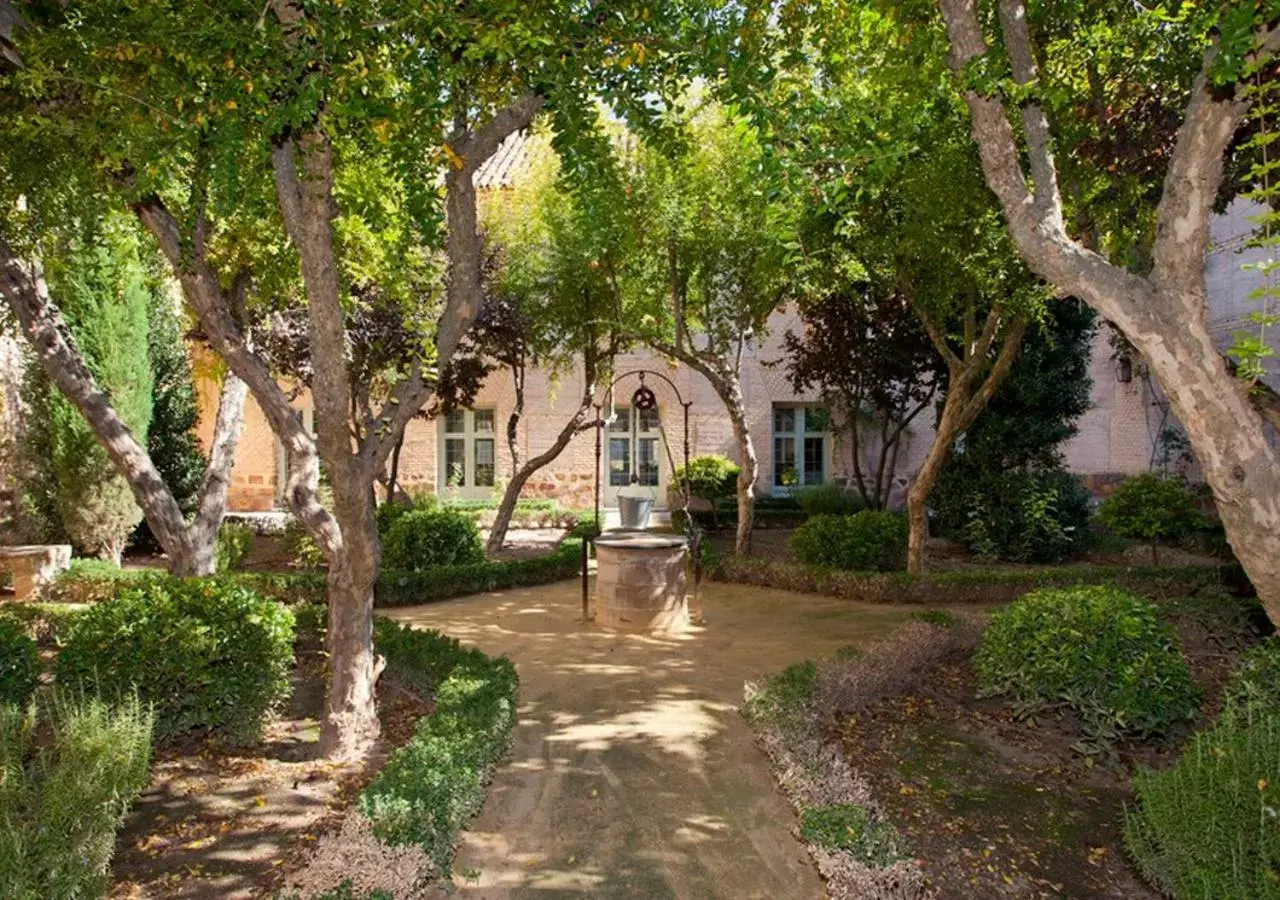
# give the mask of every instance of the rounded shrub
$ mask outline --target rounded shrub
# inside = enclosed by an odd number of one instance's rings
[[[903,567],[907,547],[908,529],[905,517],[896,512],[864,510],[851,516],[822,515],[812,517],[792,534],[790,546],[798,561],[808,565],[843,570],[868,571],[889,571]]]
[[[8,703],[24,705],[36,688],[41,668],[37,644],[22,623],[12,619],[0,618],[0,704]]]
[[[1087,736],[1105,744],[1124,735],[1144,736],[1162,733],[1175,723],[1195,715],[1199,701],[1173,632],[1152,603],[1110,586],[1036,590],[993,615],[974,659],[983,696],[1007,696],[1020,716],[1065,709],[1080,715]]]
[[[381,503],[376,510],[377,529],[380,536],[385,537],[394,523],[405,514],[413,510],[414,506],[392,500]]]
[[[1241,900],[1266,900],[1280,896],[1280,825],[1275,821],[1280,804],[1280,715],[1259,715],[1250,722],[1229,722],[1194,736],[1182,752],[1177,764],[1162,771],[1141,771],[1132,779],[1136,804],[1126,809],[1124,836],[1126,847],[1144,876],[1164,896],[1179,898],[1234,898]]]
[[[1245,721],[1259,714],[1280,714],[1280,637],[1273,636],[1244,652],[1236,670],[1223,689],[1221,717],[1225,721]]]
[[[236,739],[255,739],[267,714],[289,696],[295,622],[291,610],[242,586],[218,579],[155,579],[126,590],[113,599],[94,606],[77,619],[54,668],[59,684],[70,687],[85,686],[104,696],[122,696],[136,690],[139,697],[156,708],[156,735],[165,736],[196,729],[208,729]]]
[[[824,484],[805,487],[796,492],[795,499],[800,508],[810,516],[825,515],[852,515],[864,509],[865,505],[860,496],[844,487],[834,484]]]
[[[718,499],[734,495],[740,471],[739,465],[719,454],[708,454],[694,457],[689,460],[687,471],[691,495],[714,503]],[[683,485],[686,474],[686,466],[681,466],[675,470],[673,481],[676,486]]]
[[[470,564],[484,562],[485,558],[477,524],[464,513],[445,507],[431,509],[415,509],[399,516],[389,528],[384,539],[382,563],[384,569],[394,571],[418,571],[435,566]]]
[[[1100,506],[1097,512],[1098,519],[1108,529],[1121,537],[1153,542],[1176,539],[1188,535],[1204,525],[1205,518],[1197,506],[1196,499],[1184,480],[1152,473],[1143,473],[1126,479]]]
[[[978,556],[1027,563],[1051,563],[1060,561],[1080,546],[1086,536],[1091,510],[1089,494],[1080,479],[1064,471],[1050,470],[1013,470],[1002,472],[978,473],[965,469],[946,472],[931,497],[938,532],[963,543]]]

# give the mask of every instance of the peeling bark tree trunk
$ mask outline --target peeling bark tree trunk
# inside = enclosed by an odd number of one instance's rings
[[[729,415],[739,456],[740,470],[737,483],[737,512],[738,518],[735,535],[735,553],[741,555],[749,554],[754,520],[755,483],[759,473],[759,465],[748,423],[739,380],[735,378],[724,382],[716,387]]]
[[[1214,89],[1208,76],[1218,54],[1213,46],[1206,52],[1172,153],[1159,205],[1151,275],[1143,278],[1113,264],[1067,234],[1046,114],[1034,100],[1022,105],[1020,116],[1030,176],[1029,184],[1003,98],[966,91],[972,131],[988,184],[1000,201],[1014,239],[1028,265],[1064,296],[1079,296],[1110,320],[1142,354],[1185,428],[1213,495],[1230,543],[1273,623],[1280,625],[1280,455],[1267,437],[1264,414],[1244,383],[1232,376],[1206,324],[1207,292],[1204,271],[1212,208],[1223,178],[1225,155],[1250,105],[1240,92],[1225,88]],[[939,0],[951,44],[950,63],[956,72],[989,50],[977,16],[976,0]],[[1022,0],[999,0],[1000,25],[1015,81],[1026,86],[1039,77]],[[1280,48],[1280,28],[1268,27],[1256,33],[1258,56],[1269,60]]]
[[[333,162],[329,141],[318,131],[310,131],[297,140],[284,140],[273,151],[276,186],[285,225],[299,252],[309,314],[316,427],[320,449],[328,468],[340,537],[328,559],[329,627],[327,636],[330,672],[321,737],[321,753],[332,759],[360,759],[371,747],[381,731],[373,695],[382,664],[375,656],[372,639],[373,590],[380,564],[380,545],[374,513],[374,468],[362,454],[352,454],[350,381],[347,372],[345,319],[334,247]]]
[[[22,262],[4,240],[0,238],[0,291],[20,324],[23,333],[52,382],[78,410],[120,474],[126,480],[154,535],[167,555],[169,573],[180,576],[211,575],[215,570],[215,544],[225,509],[233,461],[243,419],[246,385],[232,373],[228,375],[223,385],[209,459],[197,497],[195,516],[188,523],[144,446],[118,416],[108,396],[97,384],[51,298],[39,264]]]
[[[755,485],[759,472],[759,464],[749,426],[740,381],[740,371],[737,365],[714,366],[694,350],[686,349],[683,340],[676,345],[650,339],[649,344],[656,350],[691,367],[706,379],[723,403],[730,420],[738,452],[740,469],[736,492],[738,519],[735,534],[735,554],[745,555],[750,552],[754,513]]]
[[[575,436],[590,427],[594,427],[594,420],[586,421],[593,411],[597,377],[597,365],[593,355],[588,353],[584,365],[584,387],[579,406],[557,435],[556,439],[546,451],[533,457],[518,466],[506,488],[494,520],[486,546],[488,554],[497,554],[503,547],[510,522],[523,487],[534,474],[557,459]],[[518,396],[523,407],[523,378],[518,380]],[[509,433],[509,443],[515,444],[514,433]],[[515,461],[517,451],[513,445],[512,452]]]
[[[927,570],[928,521],[926,504],[939,475],[953,452],[955,441],[976,419],[1010,371],[1018,353],[1027,328],[1027,319],[1018,318],[1008,325],[995,361],[989,363],[988,356],[997,340],[1002,318],[999,308],[992,308],[982,332],[975,340],[966,341],[961,356],[954,352],[941,329],[926,312],[917,311],[931,340],[948,365],[948,385],[943,407],[928,454],[908,490],[906,501],[909,529],[907,571],[914,574],[925,574]]]

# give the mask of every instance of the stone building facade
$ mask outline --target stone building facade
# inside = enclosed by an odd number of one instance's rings
[[[591,507],[598,471],[604,506],[614,506],[619,488],[648,493],[664,505],[674,467],[683,462],[684,428],[682,408],[676,394],[689,403],[688,443],[691,455],[714,453],[737,457],[730,422],[717,395],[700,375],[643,349],[618,357],[613,372],[621,378],[612,394],[602,392],[597,399],[607,423],[600,431],[601,459],[597,465],[595,429],[577,435],[556,461],[534,476],[525,488],[525,496],[552,498],[571,508]],[[1196,472],[1178,442],[1178,427],[1167,402],[1138,360],[1126,368],[1117,361],[1108,328],[1101,328],[1092,347],[1093,406],[1080,420],[1078,434],[1063,447],[1066,464],[1098,491],[1127,474],[1164,466]],[[848,444],[824,429],[818,397],[794,393],[780,364],[784,333],[802,327],[795,310],[779,310],[743,360],[742,387],[760,469],[757,492],[763,495],[785,493],[798,484],[847,479],[851,469]],[[504,434],[515,396],[508,373],[498,370],[488,377],[472,409],[449,417],[415,419],[408,428],[400,458],[399,483],[410,491],[474,499],[498,498],[512,468]],[[1239,200],[1214,220],[1206,273],[1211,298],[1210,323],[1225,345],[1243,324],[1261,276],[1243,266],[1263,258],[1263,251],[1247,246],[1256,209]],[[237,512],[279,509],[285,458],[259,407],[249,398],[233,476],[229,507]],[[524,459],[550,447],[581,397],[581,374],[552,375],[533,370],[526,381],[527,405],[516,435]],[[0,340],[0,440],[11,437],[16,419],[21,356],[12,340]],[[476,177],[482,191],[500,191],[519,176],[526,145],[516,138],[505,144]],[[906,439],[899,458],[895,496],[900,499],[928,449],[933,423],[925,412]],[[200,437],[208,446],[217,403],[216,363],[197,355],[194,366],[201,406]],[[638,369],[654,373],[645,379],[658,398],[656,413],[630,410],[630,399],[639,383]],[[311,420],[310,396],[301,391],[294,402],[306,422]],[[5,459],[0,459],[0,479],[6,482]],[[11,439],[1,455],[12,458]],[[1280,383],[1280,369],[1272,369],[1272,380]]]
[[[620,356],[613,369],[618,381],[611,398],[603,388],[598,397],[602,414],[600,475],[603,506],[616,506],[616,489],[634,473],[638,482],[629,492],[648,492],[662,506],[674,467],[682,463],[684,435],[682,407],[667,379],[690,404],[688,435],[691,455],[714,453],[738,457],[730,421],[713,389],[700,374],[643,349]],[[756,491],[764,496],[788,492],[796,482],[848,479],[852,469],[849,445],[838,436],[805,428],[822,407],[818,397],[794,392],[780,362],[784,333],[802,326],[793,309],[774,314],[768,332],[743,360],[742,387],[760,470]],[[419,417],[408,426],[399,464],[399,483],[409,491],[468,499],[497,499],[512,467],[504,435],[515,397],[509,374],[499,369],[487,378],[473,406],[452,419]],[[1121,476],[1151,468],[1161,410],[1152,388],[1139,376],[1120,382],[1105,332],[1094,343],[1091,368],[1094,404],[1081,421],[1079,433],[1063,448],[1068,465],[1098,489]],[[261,412],[250,398],[233,478],[230,506],[239,512],[278,509],[284,458]],[[516,432],[524,460],[547,449],[576,408],[582,390],[580,373],[555,378],[536,369],[527,375],[526,408]],[[563,507],[584,508],[592,506],[597,472],[595,430],[577,434],[558,459],[534,476],[523,491],[526,497],[556,499]],[[928,449],[932,436],[931,414],[926,410],[907,437],[899,461],[896,495],[900,495]],[[629,411],[631,397],[640,383],[639,370],[658,398],[657,421]],[[201,382],[202,436],[207,441],[216,405],[216,384]],[[304,392],[294,403],[309,422],[310,399]]]

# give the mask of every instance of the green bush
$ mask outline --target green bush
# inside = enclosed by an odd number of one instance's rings
[[[1062,471],[1009,470],[1004,472],[976,473],[969,469],[948,471],[931,496],[930,502],[935,512],[937,533],[959,541],[981,557],[1019,562],[1046,563],[1058,562],[1081,546],[1087,538],[1091,511],[1089,494],[1077,477]]]
[[[42,596],[51,604],[87,604],[109,599],[125,587],[139,584],[147,580],[165,577],[163,571],[151,569],[122,569],[116,564],[100,560],[78,558],[72,560],[68,569],[60,573],[51,585],[46,586]]]
[[[1097,512],[1098,519],[1108,529],[1121,537],[1153,542],[1153,555],[1155,542],[1171,540],[1186,536],[1204,525],[1206,519],[1198,508],[1194,494],[1182,479],[1164,476],[1153,473],[1145,473],[1126,478],[1100,506]]]
[[[380,536],[384,538],[393,524],[406,514],[414,510],[415,506],[395,501],[388,501],[379,505],[376,510],[377,529]]]
[[[903,850],[899,836],[891,824],[865,807],[852,804],[831,804],[805,809],[801,815],[800,836],[807,842],[828,850],[841,850],[849,852],[860,861],[872,867],[883,868],[907,857]]]
[[[35,640],[38,647],[58,648],[73,622],[87,607],[77,604],[34,602],[0,605],[0,620],[14,622]]]
[[[721,455],[709,454],[690,458],[687,470],[690,494],[713,503],[718,499],[736,494],[737,481],[740,473],[740,466]],[[686,466],[680,466],[675,471],[672,483],[678,486],[685,484]]]
[[[247,524],[235,522],[223,522],[217,536],[215,550],[216,570],[220,573],[230,572],[239,567],[248,555],[254,539],[254,532]]]
[[[0,618],[0,703],[25,704],[36,688],[41,667],[37,644],[21,623],[9,618]]]
[[[155,579],[123,591],[113,599],[94,606],[76,620],[55,668],[59,684],[91,686],[104,696],[119,696],[136,690],[143,701],[155,705],[159,737],[203,727],[236,739],[251,739],[259,735],[264,716],[289,695],[295,617],[289,609],[229,580],[197,579]]]
[[[822,484],[803,488],[796,492],[795,498],[800,508],[809,516],[828,515],[846,516],[854,514],[864,509],[865,505],[860,496],[844,487],[833,484]]]
[[[420,571],[434,566],[482,563],[485,558],[479,531],[474,521],[461,512],[445,507],[434,509],[415,509],[399,516],[389,529],[384,539],[382,563],[385,570],[411,572]]]
[[[325,563],[324,555],[316,541],[296,519],[290,519],[284,530],[282,537],[285,550],[293,567],[306,570],[322,568]]]
[[[908,604],[978,603],[989,604],[1010,602],[1038,588],[1052,585],[1068,587],[1086,584],[1105,584],[1159,599],[1186,598],[1201,595],[1212,597],[1216,608],[1223,608],[1219,601],[1225,591],[1235,596],[1252,591],[1239,565],[1197,564],[1174,566],[1089,565],[1001,568],[979,567],[935,571],[928,574],[847,572],[818,568],[798,563],[730,555],[718,556],[706,569],[712,580],[839,597],[860,602]],[[1266,619],[1257,603],[1249,607]]]
[[[1164,895],[1179,898],[1231,898],[1235,900],[1273,900],[1280,895],[1280,826],[1276,820],[1280,802],[1280,715],[1260,715],[1250,722],[1230,722],[1196,735],[1184,749],[1177,764],[1165,771],[1140,771],[1134,778],[1135,805],[1126,810],[1125,844],[1146,879]]]
[[[888,571],[903,567],[907,547],[908,529],[905,517],[895,512],[864,510],[850,516],[821,515],[812,517],[793,533],[790,545],[797,559],[807,565],[843,570],[870,571]]]
[[[1260,714],[1280,714],[1280,637],[1272,636],[1244,653],[1236,670],[1224,688],[1222,699],[1222,717],[1224,721],[1243,721]]]
[[[153,714],[133,696],[113,707],[98,699],[63,698],[50,703],[45,721],[37,721],[35,707],[0,706],[0,874],[0,896],[17,900],[90,900],[104,895],[110,880],[109,867],[117,832],[130,805],[148,781]]]
[[[538,556],[486,561],[471,564],[434,566],[413,572],[382,570],[375,586],[375,603],[381,607],[415,605],[476,593],[549,583],[575,577],[580,573],[582,538],[569,536],[551,553]],[[65,573],[52,585],[55,597],[64,604],[41,604],[41,607],[107,600],[120,592],[148,581],[162,580],[167,576],[156,570],[122,570],[115,566],[95,565],[87,574],[78,571],[74,562],[73,571]],[[236,572],[223,579],[244,586],[266,597],[288,604],[325,602],[327,583],[324,572]]]
[[[392,754],[386,764],[360,797],[360,807],[378,837],[392,844],[417,844],[432,858],[442,878],[449,876],[458,832],[480,808],[491,772],[507,748],[516,717],[517,676],[514,665],[505,657],[491,658],[475,649],[463,648],[450,638],[379,619],[376,636],[377,649],[388,659],[388,670],[402,675],[417,670],[416,681],[422,687],[439,678],[434,712],[420,720],[410,741]]]
[[[1162,733],[1175,723],[1194,716],[1199,701],[1174,635],[1154,604],[1111,586],[1036,590],[1006,608],[994,612],[974,659],[984,696],[1007,696],[1020,716],[1067,708],[1080,715],[1089,745],[1106,746],[1123,735],[1147,736]]]
[[[145,444],[153,413],[153,386],[148,354],[148,320],[151,292],[135,226],[127,220],[115,214],[84,227],[46,255],[46,275],[67,326],[98,386],[108,393],[119,419]],[[118,472],[78,409],[52,385],[40,364],[27,367],[24,389],[29,408],[22,452],[31,464],[22,485],[30,508],[47,521],[51,517],[79,551],[119,562],[128,538],[143,516],[126,481]]]

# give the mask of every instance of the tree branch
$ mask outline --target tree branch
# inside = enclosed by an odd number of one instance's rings
[[[248,385],[233,372],[228,371],[222,384],[208,461],[196,498],[195,525],[209,529],[215,535],[224,515],[234,461],[242,427],[244,407],[248,389]]]
[[[482,242],[478,228],[477,202],[474,174],[511,133],[529,126],[545,101],[540,95],[529,93],[495,114],[487,123],[475,129],[456,131],[447,143],[459,161],[445,173],[447,234],[446,241],[449,269],[445,310],[441,316],[436,338],[437,366],[442,370],[448,363],[482,306],[481,252]]]
[[[1118,267],[1067,237],[1063,228],[1060,208],[1042,217],[1022,170],[1019,151],[1002,100],[966,90],[964,96],[971,115],[971,132],[979,153],[986,181],[1000,203],[1016,244],[1030,268],[1053,286],[1060,296],[1081,296],[1112,321],[1134,323],[1135,312],[1117,301],[1118,297],[1150,294],[1150,286],[1145,280]],[[950,59],[952,69],[959,77],[971,61],[989,52],[977,17],[976,0],[939,0],[951,44]],[[1052,161],[1051,153],[1046,143],[1040,153]]]
[[[300,256],[307,305],[313,367],[312,390],[318,436],[323,447],[325,460],[335,478],[349,484],[365,475],[360,470],[368,465],[368,459],[352,454],[350,431],[353,410],[347,353],[347,335],[335,252],[332,219],[335,211],[332,149],[325,133],[312,128],[296,138],[287,138],[274,144],[271,155],[277,196],[285,226]],[[372,469],[366,475],[371,481]]]
[[[1246,101],[1216,98],[1209,84],[1208,71],[1217,53],[1211,48],[1205,55],[1201,72],[1196,78],[1184,121],[1178,133],[1157,212],[1157,231],[1153,249],[1154,268],[1151,277],[1158,287],[1194,284],[1204,286],[1204,255],[1209,243],[1209,230],[1212,207],[1222,182],[1225,153],[1249,106]]]
[[[1043,107],[1037,102],[1029,102],[1022,105],[1021,113],[1034,189],[1033,200],[1034,214],[1049,230],[1063,233],[1062,206],[1054,158],[1050,146],[1050,129]],[[1023,0],[1000,0],[999,13],[1004,41],[1012,66],[1014,81],[1023,87],[1034,84],[1038,77]]]
[[[288,467],[284,496],[291,510],[327,555],[342,545],[335,520],[319,501],[319,465],[313,438],[304,426],[301,418],[263,360],[250,347],[233,316],[218,276],[204,261],[184,260],[182,235],[176,219],[158,196],[152,195],[135,202],[134,213],[157,241],[180,284],[188,303],[195,312],[211,344],[232,371],[245,382],[286,451]]]

